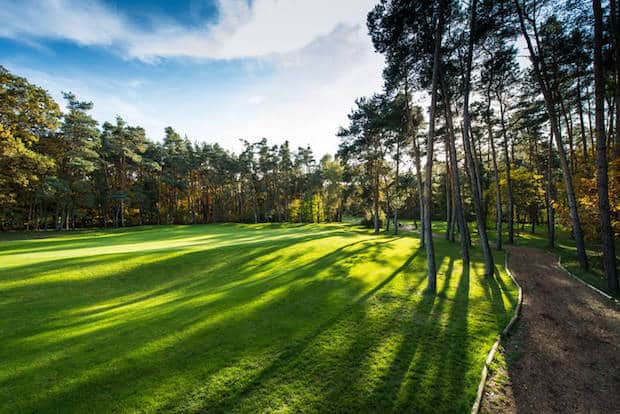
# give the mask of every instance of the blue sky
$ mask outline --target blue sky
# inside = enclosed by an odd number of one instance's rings
[[[338,141],[334,133],[343,124],[355,98],[381,90],[382,57],[376,54],[366,33],[365,18],[374,0],[188,0],[182,1],[38,0],[0,0],[0,64],[45,88],[60,101],[61,91],[72,91],[84,100],[95,102],[93,114],[101,123],[119,114],[131,124],[144,126],[152,139],[161,140],[164,127],[169,125],[196,141],[218,142],[230,149],[239,149],[238,140],[266,137],[277,143],[287,139],[294,145],[311,144],[318,156],[336,150]]]

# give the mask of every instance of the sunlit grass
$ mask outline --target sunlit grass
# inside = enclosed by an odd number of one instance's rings
[[[495,338],[512,315],[517,290],[500,267],[504,260],[498,255],[498,271],[494,278],[484,278],[479,256],[468,271],[463,270],[457,245],[437,240],[438,294],[423,294],[426,283],[425,255],[414,236],[377,236],[351,225],[211,225],[207,226],[171,226],[40,235],[8,235],[0,245],[0,412],[208,411],[213,412],[316,411],[467,411],[473,402],[484,358]]]
[[[554,249],[549,247],[548,233],[544,224],[536,227],[536,233],[531,233],[531,225],[523,226],[515,225],[515,244],[521,246],[527,246],[549,251],[561,258],[562,266],[574,275],[603,291],[620,299],[620,291],[613,292],[608,289],[606,280],[603,273],[602,256],[601,246],[591,241],[586,241],[586,253],[588,257],[590,267],[587,271],[581,269],[578,263],[575,243],[569,230],[561,226],[556,225],[556,237]],[[433,230],[443,235],[446,230],[446,222],[438,221],[433,223]],[[490,243],[495,246],[497,232],[494,229],[493,225],[489,225],[487,229]],[[477,233],[475,224],[470,222],[470,229],[475,238]],[[620,261],[620,243],[616,242],[616,248],[617,260]],[[502,239],[505,246],[507,242],[507,231],[505,225]]]

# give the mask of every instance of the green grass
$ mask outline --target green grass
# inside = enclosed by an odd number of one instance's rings
[[[549,247],[548,239],[545,224],[537,226],[535,235],[531,231],[531,225],[526,225],[522,231],[520,226],[515,225],[515,245],[534,247],[548,251],[561,258],[563,267],[577,277],[614,297],[620,299],[620,291],[612,291],[607,288],[607,282],[602,271],[602,254],[600,246],[586,241],[586,251],[590,266],[589,270],[581,270],[577,258],[575,243],[571,237],[570,230],[556,225],[556,241],[554,249]],[[443,235],[446,230],[447,222],[433,222],[433,230]],[[490,241],[495,247],[496,233],[494,223],[487,226]],[[504,224],[502,243],[507,244],[507,228]],[[470,229],[474,237],[477,232],[475,223],[469,223]],[[620,255],[620,244],[616,241],[616,253]],[[616,258],[620,263],[620,257]]]
[[[366,230],[350,225],[228,225],[143,227],[123,230],[1,236],[0,251],[0,412],[266,412],[402,412],[468,412],[473,402],[484,360],[497,335],[511,317],[516,301],[516,289],[499,265],[495,277],[485,279],[479,255],[469,269],[462,268],[457,245],[438,240],[436,246],[439,269],[437,295],[426,295],[425,255],[414,235],[373,236]]]

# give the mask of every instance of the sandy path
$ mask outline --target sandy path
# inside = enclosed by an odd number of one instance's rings
[[[507,371],[496,372],[490,377],[483,399],[482,412],[554,413],[620,413],[620,307],[579,283],[557,267],[557,258],[551,254],[540,250],[521,247],[511,247],[509,265],[523,289],[523,306],[521,316],[511,336],[504,341],[504,355],[509,363]]]

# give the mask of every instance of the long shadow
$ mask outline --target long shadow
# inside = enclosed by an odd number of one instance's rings
[[[183,353],[201,348],[198,344],[207,338],[212,347],[230,346],[230,333],[221,338],[221,332],[238,332],[255,339],[257,326],[273,329],[280,324],[277,320],[287,308],[292,310],[298,320],[307,319],[309,315],[294,308],[290,304],[307,302],[311,309],[334,307],[331,297],[333,291],[346,291],[348,297],[364,287],[350,278],[334,278],[334,270],[330,270],[324,282],[301,285],[293,291],[287,290],[268,301],[254,306],[254,302],[267,292],[284,287],[287,283],[300,282],[301,275],[310,278],[333,263],[336,271],[346,274],[347,266],[338,268],[338,263],[369,249],[374,249],[371,259],[381,256],[381,245],[387,245],[390,241],[370,242],[358,247],[356,242],[338,248],[338,252],[331,252],[311,263],[301,266],[301,270],[274,285],[274,277],[265,276],[263,285],[250,280],[246,289],[230,289],[225,285],[244,280],[259,271],[265,271],[271,265],[265,261],[260,268],[246,266],[242,270],[229,273],[220,278],[207,277],[204,281],[200,275],[159,289],[171,270],[185,269],[191,271],[213,260],[246,263],[306,239],[300,238],[275,244],[268,241],[241,255],[232,249],[225,256],[222,251],[212,252],[184,252],[181,256],[139,269],[144,276],[137,292],[143,292],[142,302],[181,290],[179,298],[128,314],[130,318],[112,325],[66,338],[61,335],[63,329],[74,325],[59,323],[56,317],[37,322],[32,328],[18,330],[18,337],[30,337],[56,330],[60,333],[52,342],[28,343],[25,348],[16,344],[4,350],[7,356],[19,349],[26,359],[30,354],[41,360],[31,366],[38,371],[50,364],[56,364],[72,355],[78,356],[91,367],[90,379],[74,385],[52,390],[49,396],[42,395],[32,402],[33,409],[55,409],[71,403],[70,396],[79,394],[86,395],[100,387],[114,390],[123,401],[123,388],[107,375],[106,367],[116,366],[115,374],[122,378],[124,373],[133,380],[152,387],[148,380],[157,376],[158,365],[155,361],[181,358],[176,363],[180,368],[186,366],[191,372],[194,363],[191,358],[183,358]],[[116,282],[117,278],[129,280],[134,270],[105,281],[113,282],[113,286],[102,290],[100,280],[74,281],[42,285],[48,293],[73,291],[88,292],[87,296],[70,305],[79,308],[113,299],[120,291],[127,294],[127,286]],[[247,348],[248,340],[240,339],[239,346],[230,347],[226,358],[222,358],[210,367],[212,373],[261,350],[269,349],[269,344],[259,343]],[[86,324],[77,319],[76,324],[87,326],[106,321],[106,315],[119,307],[114,306],[108,309],[77,314],[88,319]],[[32,369],[24,369],[28,360],[23,358],[19,374],[9,376],[3,385],[22,386],[31,378]],[[202,327],[206,316],[245,306],[253,307],[250,316],[244,311]],[[129,341],[127,348],[110,355],[110,351],[89,357],[89,353],[100,345],[118,342],[121,337]],[[308,330],[303,323],[281,333],[275,342],[298,337]],[[191,301],[200,296],[199,292],[216,291],[218,288],[223,295],[208,303],[194,305]],[[46,313],[65,306],[64,301],[58,302],[56,298],[37,312]],[[162,349],[147,350],[156,341],[155,330],[166,344]],[[28,287],[11,290],[11,295],[22,296],[32,291]],[[126,366],[127,358],[144,362],[138,367]],[[133,298],[120,307],[141,304]],[[136,350],[147,349],[145,356],[135,356]],[[175,326],[178,332],[160,328]],[[40,359],[47,355],[60,356],[49,359]],[[170,355],[171,346],[179,347]],[[145,363],[146,355],[154,362]],[[183,263],[194,263],[189,269]],[[100,312],[105,315],[98,319]]]
[[[367,400],[377,412],[393,411],[398,403],[399,392],[407,374],[410,369],[410,365],[422,340],[420,336],[422,331],[419,327],[426,324],[431,315],[433,307],[438,296],[426,293],[422,293],[421,298],[413,310],[407,314],[408,323],[402,328],[404,330],[401,342],[389,367],[383,376],[383,382],[375,388]],[[444,294],[449,284],[453,262],[452,257],[449,266],[441,293]]]
[[[454,259],[450,256],[440,292],[435,296],[419,295],[419,286],[426,280],[415,273],[416,280],[404,289],[400,287],[420,251],[406,257],[396,256],[404,263],[371,285],[348,275],[366,261],[393,266],[388,259],[398,238],[389,237],[360,240],[339,240],[337,246],[308,261],[303,261],[304,248],[285,250],[297,244],[344,234],[336,231],[323,235],[256,242],[241,250],[230,247],[200,251],[184,251],[160,262],[99,279],[35,284],[41,295],[32,297],[33,288],[23,287],[10,290],[11,297],[31,297],[33,308],[25,317],[12,312],[2,332],[13,332],[11,324],[21,324],[0,357],[19,366],[0,382],[0,389],[13,390],[10,403],[34,382],[43,391],[19,407],[28,411],[72,411],[108,407],[130,411],[155,407],[162,411],[221,411],[248,410],[272,398],[286,401],[287,382],[307,381],[300,392],[318,391],[308,411],[355,409],[359,411],[417,410],[430,407],[414,395],[423,389],[436,410],[455,410],[448,400],[450,394],[467,392],[464,378],[471,363],[467,358],[469,306],[469,274],[464,273],[452,295]],[[387,334],[405,337],[395,348],[395,359],[386,366],[388,372],[369,395],[360,378],[366,375],[364,361],[371,358]],[[322,359],[324,343],[343,334],[346,343],[328,359]],[[323,364],[336,358],[343,361],[336,371]],[[103,257],[113,263],[126,261],[129,256]],[[14,340],[43,334],[39,342]],[[93,401],[82,400],[80,396],[92,396]],[[127,298],[113,302],[120,293]],[[276,401],[264,407],[279,407]]]
[[[275,377],[279,371],[283,370],[290,361],[301,354],[306,348],[322,334],[328,330],[344,318],[351,314],[352,311],[373,296],[382,289],[404,270],[409,267],[421,250],[422,249],[418,249],[397,269],[370,290],[332,317],[328,319],[301,340],[295,342],[278,354],[277,358],[265,369],[261,371],[246,385],[241,389],[216,402],[211,405],[205,405],[201,408],[210,412],[225,412],[230,410],[232,404],[245,397],[258,388],[270,378]]]

